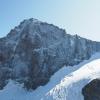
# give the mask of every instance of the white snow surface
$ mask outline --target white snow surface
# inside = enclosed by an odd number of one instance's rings
[[[91,61],[92,59],[90,60],[91,62],[89,62],[86,64],[82,66],[77,70],[65,76],[65,78],[61,80],[61,82],[48,92],[46,96],[45,95],[44,100],[84,100],[82,93],[82,88],[88,83],[92,80],[98,78],[100,78],[100,60],[99,58],[97,59],[93,59],[95,60]],[[97,54],[98,58],[99,56],[100,54]]]
[[[23,84],[21,84],[21,85],[11,80],[9,80],[9,83],[5,86],[3,90],[0,90],[0,100],[83,100],[83,97],[81,92],[83,87],[92,80],[96,78],[100,77],[100,53],[96,53],[98,54],[93,55],[90,60],[86,60],[84,61],[78,65],[72,66],[65,66],[53,75],[47,85],[43,86],[41,86],[34,91],[28,91],[23,88]]]

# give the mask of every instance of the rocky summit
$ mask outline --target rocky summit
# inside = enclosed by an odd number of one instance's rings
[[[30,89],[35,89],[39,86],[44,85],[48,82],[51,76],[62,67],[65,65],[68,66],[72,66],[77,64],[83,61],[84,60],[89,59],[91,56],[93,54],[100,51],[100,43],[83,38],[77,35],[71,35],[67,34],[65,30],[61,29],[54,25],[39,21],[39,20],[31,18],[31,19],[24,20],[24,21],[19,24],[21,25],[19,25],[10,31],[6,37],[0,39],[0,89],[1,89],[7,84],[9,79],[15,80],[16,81],[20,83],[23,83],[25,88]]]

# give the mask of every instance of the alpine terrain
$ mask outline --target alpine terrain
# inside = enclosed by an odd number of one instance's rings
[[[1,100],[100,100],[100,88],[100,78],[99,80],[100,74],[100,42],[92,41],[81,37],[77,35],[73,35],[67,34],[65,30],[53,25],[54,24],[49,24],[45,22],[42,22],[36,19],[30,18],[32,19],[27,19],[23,21],[17,26],[9,32],[7,36],[3,38],[0,38],[0,96]]]

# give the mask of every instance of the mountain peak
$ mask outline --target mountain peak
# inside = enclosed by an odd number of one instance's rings
[[[39,86],[41,85],[45,85],[49,80],[52,75],[64,65],[68,66],[72,66],[81,62],[84,60],[89,59],[93,53],[100,51],[100,43],[97,44],[97,42],[89,41],[86,39],[82,38],[78,36],[72,36],[68,34],[66,34],[65,30],[58,28],[60,27],[54,26],[54,25],[39,21],[36,19],[31,18],[23,21],[18,26],[11,30],[9,34],[5,37],[5,41],[0,43],[0,70],[6,72],[4,68],[4,66],[9,73],[2,73],[1,78],[6,77],[4,80],[5,81],[0,81],[1,87],[2,89],[5,84],[6,86],[6,81],[8,78],[9,76],[9,79],[17,80],[20,84],[20,82],[25,84],[23,85],[28,89],[35,89]]]
[[[28,18],[30,19],[25,19],[20,23],[22,24],[24,24],[27,23],[25,24],[30,23],[38,23],[42,22],[37,19],[33,18]]]

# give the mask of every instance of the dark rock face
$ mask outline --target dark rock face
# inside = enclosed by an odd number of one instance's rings
[[[51,24],[44,23],[36,20],[34,19],[30,19],[28,20],[24,20],[24,21],[20,23],[20,25],[16,27],[12,30],[10,32],[7,36],[1,39],[0,40],[0,75],[0,84],[4,84],[0,86],[2,88],[7,84],[7,80],[10,79],[12,79],[24,84],[27,89],[34,89],[41,85],[45,85],[49,80],[52,74],[53,74],[58,70],[64,65],[73,65],[77,64],[86,59],[89,59],[91,56],[93,54],[100,51],[100,43],[98,42],[94,42],[90,40],[85,39],[78,36],[77,35],[73,36],[66,34],[65,30],[63,30]],[[3,72],[4,70],[4,74]],[[2,80],[3,78],[3,82]]]
[[[82,89],[82,93],[84,96],[84,100],[100,100],[100,79],[95,79],[88,84]]]

